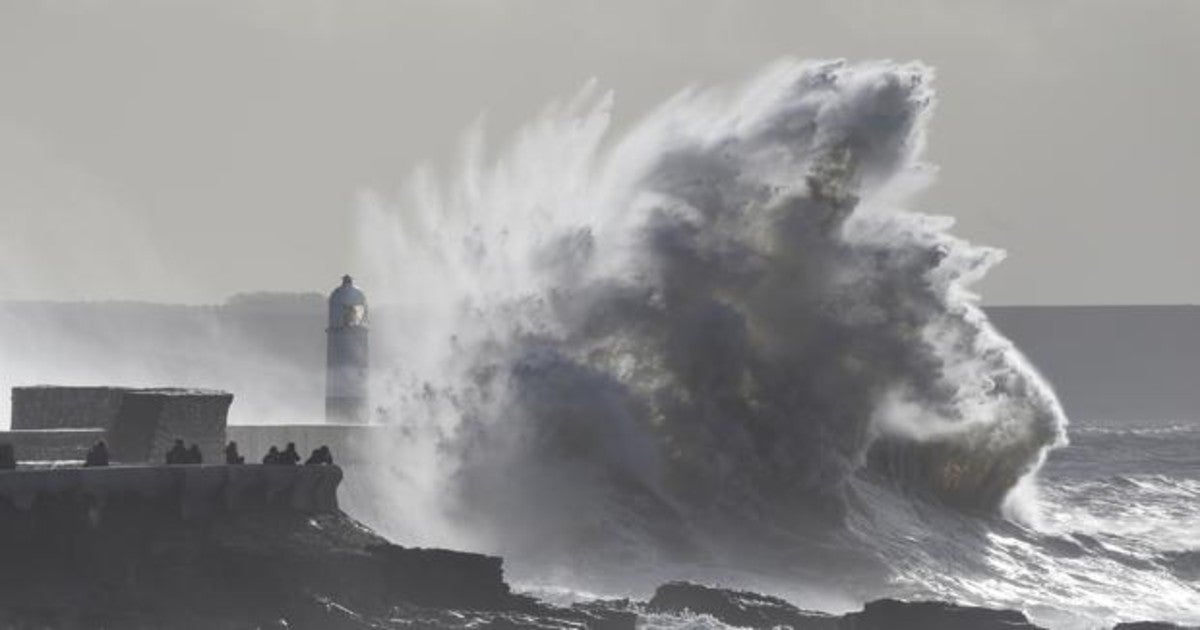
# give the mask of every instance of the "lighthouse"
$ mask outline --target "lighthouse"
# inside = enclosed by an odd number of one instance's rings
[[[350,275],[342,277],[342,284],[332,292],[329,298],[329,315],[327,331],[326,422],[368,423],[369,419],[369,352],[367,306],[365,295],[354,283]]]

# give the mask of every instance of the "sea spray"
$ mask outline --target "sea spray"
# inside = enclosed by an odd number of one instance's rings
[[[448,185],[421,171],[399,202],[367,199],[363,235],[380,291],[404,310],[398,326],[377,320],[401,361],[381,388],[385,417],[408,427],[408,441],[380,446],[402,463],[380,484],[397,505],[395,530],[412,539],[501,551],[520,564],[575,567],[637,559],[746,564],[745,546],[791,544],[840,529],[865,482],[981,515],[997,511],[1018,481],[1034,474],[1047,449],[1064,441],[1065,418],[1049,386],[987,321],[968,288],[1003,256],[950,235],[951,220],[905,210],[904,203],[932,180],[932,168],[920,160],[933,99],[930,69],[919,64],[783,61],[732,94],[692,89],[673,98],[617,140],[608,138],[612,97],[590,85],[572,101],[551,107],[493,163],[485,163],[480,135],[468,136],[461,173]]]

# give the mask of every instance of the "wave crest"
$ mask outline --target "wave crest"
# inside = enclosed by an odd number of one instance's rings
[[[390,290],[422,324],[389,331],[405,362],[390,412],[414,427],[414,447],[438,451],[437,491],[450,498],[443,506],[482,545],[520,554],[555,552],[579,557],[623,547],[639,553],[721,548],[722,532],[791,531],[839,522],[847,509],[850,480],[865,469],[898,485],[971,510],[995,510],[1018,481],[1036,469],[1048,448],[1063,441],[1065,418],[1050,387],[987,321],[967,288],[1003,255],[949,235],[950,220],[903,210],[904,200],[930,182],[932,169],[920,159],[933,98],[930,69],[918,64],[777,63],[734,95],[695,91],[679,94],[606,150],[611,98],[588,89],[571,103],[550,108],[493,167],[482,166],[480,142],[470,139],[463,173],[452,187],[419,176],[410,204],[374,204],[364,233]]]

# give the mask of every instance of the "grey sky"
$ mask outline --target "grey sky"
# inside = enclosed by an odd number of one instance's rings
[[[743,1],[364,1],[270,0],[231,2],[17,0],[0,4],[0,298],[101,299],[214,302],[241,290],[328,290],[355,259],[352,221],[356,192],[369,188],[391,193],[419,161],[449,164],[462,128],[486,111],[489,138],[500,139],[554,97],[570,95],[591,76],[616,91],[618,124],[625,124],[688,84],[737,82],[779,56],[920,59],[937,68],[940,100],[930,140],[930,158],[942,167],[940,180],[918,207],[959,218],[958,234],[1009,250],[1011,257],[980,286],[987,303],[1200,303],[1200,251],[1193,188],[1200,162],[1200,1],[915,0]]]

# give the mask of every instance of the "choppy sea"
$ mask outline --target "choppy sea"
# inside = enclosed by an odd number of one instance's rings
[[[1002,518],[983,518],[948,510],[864,483],[862,500],[872,508],[850,517],[845,543],[882,560],[886,575],[879,579],[844,579],[856,593],[848,597],[831,595],[830,584],[807,586],[730,576],[723,584],[780,595],[804,607],[839,612],[855,609],[861,601],[890,595],[908,599],[937,599],[959,603],[1021,610],[1042,627],[1067,630],[1109,628],[1121,621],[1148,620],[1172,622],[1186,626],[1200,625],[1200,422],[1174,420],[1082,421],[1069,426],[1070,445],[1053,450],[1033,485],[1018,490],[1024,504],[1035,510]],[[725,628],[711,618],[652,615],[646,619],[646,628]],[[721,582],[718,572],[707,580]],[[543,589],[539,596],[553,596]]]

